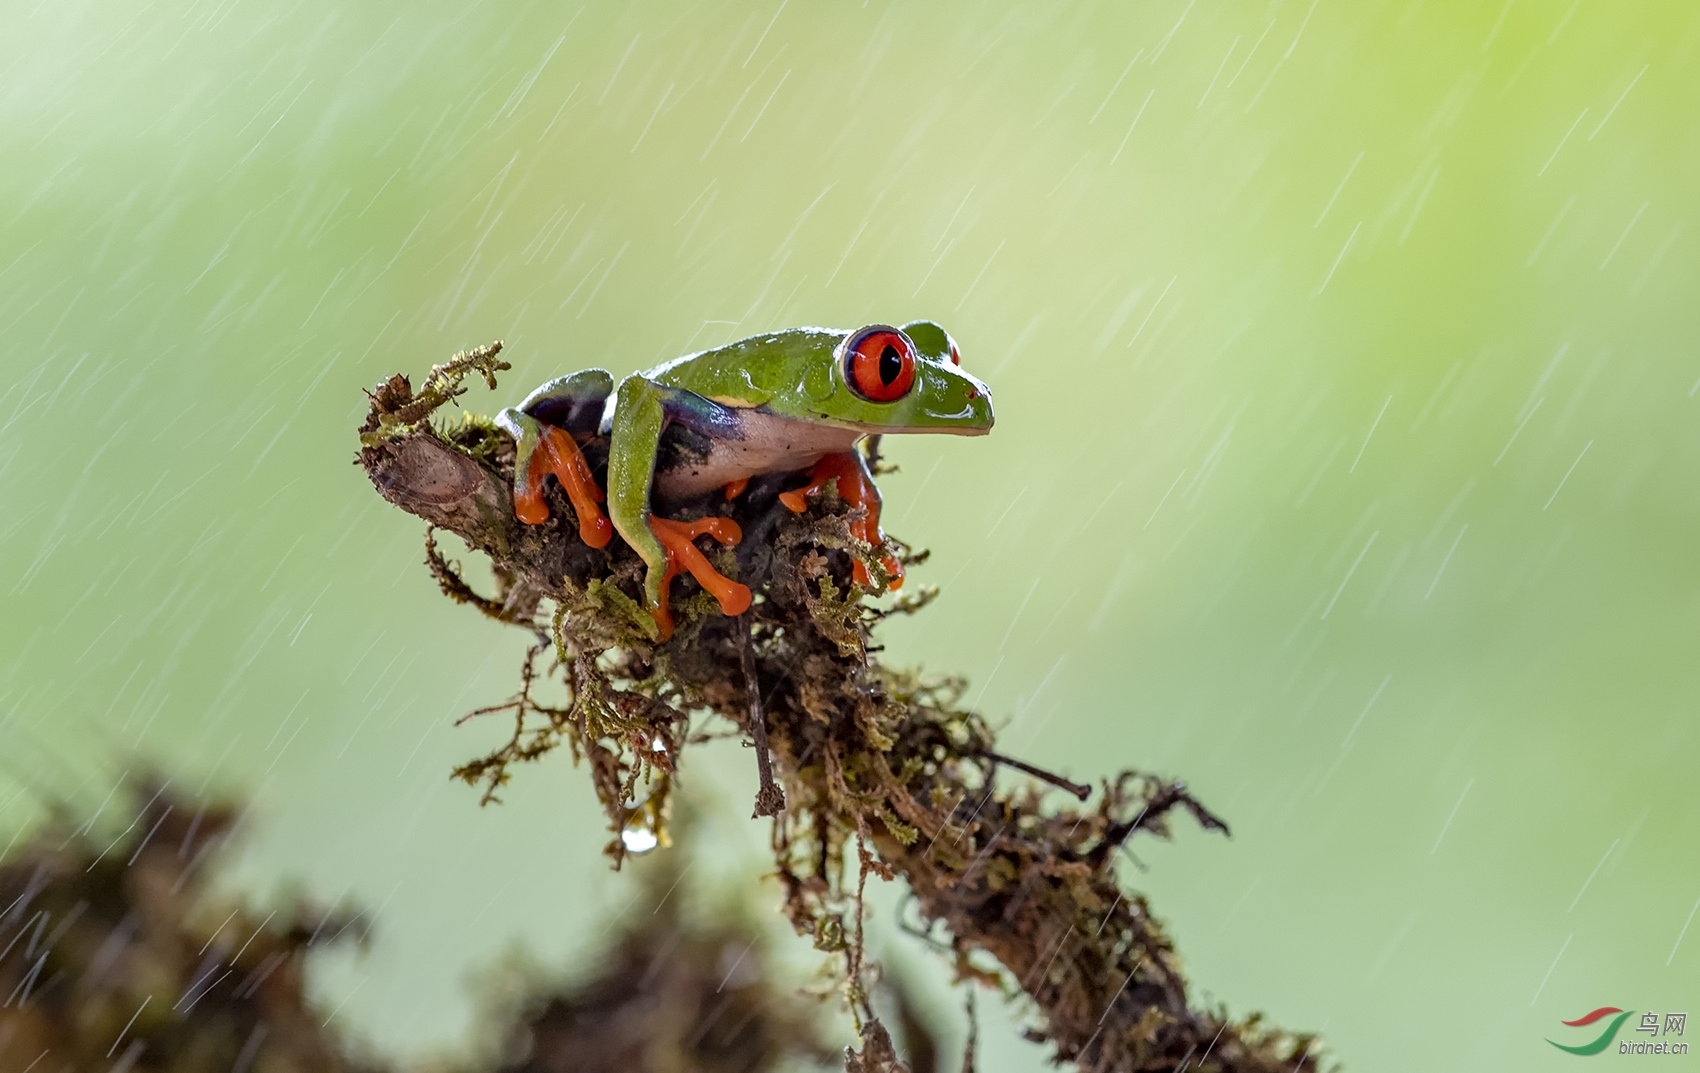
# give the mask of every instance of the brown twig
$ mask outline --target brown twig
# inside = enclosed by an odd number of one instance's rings
[[[978,754],[999,764],[1014,768],[1073,794],[1084,804],[1091,796],[1091,787],[1070,780],[1024,761],[995,752],[989,749],[984,749]]]
[[[748,695],[749,729],[754,742],[758,771],[759,785],[752,819],[777,815],[784,810],[786,802],[783,791],[774,781],[761,691],[752,648],[753,620],[750,613],[738,617],[740,663]]]

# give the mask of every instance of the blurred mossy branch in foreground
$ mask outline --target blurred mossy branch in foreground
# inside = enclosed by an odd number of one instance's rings
[[[312,949],[365,936],[366,917],[316,909],[303,901],[266,915],[215,900],[206,891],[210,868],[237,830],[237,812],[224,804],[193,800],[161,783],[131,786],[141,803],[132,821],[115,839],[96,835],[62,808],[27,842],[0,862],[0,1071],[40,1073],[353,1073],[378,1070],[377,1064],[354,1057],[311,1006],[304,989],[307,957]]]
[[[1105,780],[1095,808],[1048,808],[1039,785],[1000,789],[993,731],[982,716],[962,705],[963,681],[889,668],[871,655],[870,630],[884,615],[917,611],[924,599],[876,610],[850,578],[857,559],[878,579],[881,553],[851,535],[852,508],[830,494],[801,516],[775,502],[794,477],[757,478],[734,503],[713,502],[713,512],[733,514],[745,537],[735,549],[708,551],[718,569],[750,586],[757,599],[748,614],[727,619],[689,579],[674,587],[678,630],[667,644],[654,644],[638,602],[642,563],[621,540],[600,551],[580,543],[570,504],[549,479],[551,522],[531,527],[515,519],[511,498],[512,443],[486,420],[470,415],[441,428],[428,422],[425,400],[398,374],[373,390],[358,461],[383,497],[489,556],[497,590],[480,597],[431,543],[427,558],[446,595],[534,634],[518,694],[485,712],[509,714],[510,741],[455,773],[493,797],[519,762],[536,760],[562,743],[587,764],[613,834],[607,852],[617,862],[666,838],[667,795],[685,747],[714,734],[760,737],[751,711],[760,713],[788,806],[775,817],[772,841],[785,912],[796,931],[841,961],[843,990],[862,1035],[862,1052],[846,1054],[847,1070],[885,1073],[905,1068],[871,1009],[862,949],[862,897],[868,875],[904,880],[923,921],[916,931],[952,959],[959,979],[1029,996],[1040,1017],[1030,1036],[1054,1044],[1057,1058],[1094,1073],[1177,1069],[1295,1072],[1319,1068],[1318,1039],[1190,1003],[1178,956],[1141,894],[1121,888],[1113,864],[1119,848],[1138,831],[1166,838],[1169,813],[1182,808],[1207,828],[1227,829],[1178,783],[1134,771]],[[553,706],[534,698],[540,677],[555,679],[567,699]],[[582,446],[594,472],[605,469],[607,444],[595,438]],[[683,520],[709,512],[707,500],[668,509]],[[435,384],[432,399],[452,397],[455,385]]]
[[[704,894],[687,882],[680,855],[661,855],[639,872],[644,908],[605,948],[582,960],[568,976],[514,954],[487,971],[472,1057],[435,1056],[404,1067],[361,1053],[308,994],[307,965],[327,946],[366,939],[372,921],[362,912],[326,911],[298,898],[270,913],[208,892],[240,829],[234,805],[193,799],[163,782],[130,784],[137,803],[115,837],[61,807],[24,843],[7,847],[0,866],[0,1073],[631,1073],[689,1070],[699,1073],[777,1073],[779,1069],[824,1068],[831,1055],[823,1040],[819,1005],[775,985],[759,928],[738,913],[700,907]]]
[[[774,981],[764,930],[752,919],[736,891],[691,884],[692,849],[712,853],[711,845],[689,836],[689,810],[682,810],[681,853],[655,854],[635,870],[639,891],[619,915],[616,936],[595,956],[593,973],[576,972],[567,980],[524,954],[515,954],[487,974],[482,986],[487,1013],[479,1022],[489,1027],[481,1067],[499,1073],[683,1073],[775,1073],[782,1069],[828,1069],[835,1062],[825,1039],[821,1004]]]

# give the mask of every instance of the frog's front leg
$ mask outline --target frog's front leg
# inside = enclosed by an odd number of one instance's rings
[[[610,373],[596,368],[549,381],[531,393],[517,408],[506,408],[496,416],[496,424],[515,439],[514,492],[515,514],[522,522],[535,525],[547,521],[550,513],[542,491],[542,479],[546,472],[554,472],[578,517],[581,540],[590,547],[601,548],[610,542],[613,529],[597,504],[604,498],[572,433],[594,434],[606,400],[614,388]]]
[[[703,587],[716,597],[724,614],[735,617],[750,608],[750,589],[719,574],[696,547],[693,538],[706,534],[725,545],[735,545],[741,538],[741,530],[733,519],[709,517],[688,523],[656,517],[651,510],[651,497],[661,434],[671,421],[702,428],[733,421],[725,407],[686,390],[665,386],[634,374],[620,383],[614,412],[608,469],[609,508],[614,526],[646,563],[645,602],[658,627],[663,642],[672,634],[673,624],[668,603],[668,584],[681,568],[690,572]]]
[[[884,548],[885,537],[879,523],[882,500],[861,453],[854,449],[850,451],[825,455],[814,465],[809,482],[802,488],[780,494],[779,499],[791,511],[802,514],[807,508],[807,498],[818,493],[828,482],[836,479],[838,494],[846,503],[863,511],[862,516],[850,524],[853,535],[877,549]],[[894,591],[901,587],[904,575],[901,562],[894,555],[884,554],[881,561],[890,579],[890,589]],[[861,561],[856,561],[853,570],[854,581],[866,589],[873,589],[870,575]]]

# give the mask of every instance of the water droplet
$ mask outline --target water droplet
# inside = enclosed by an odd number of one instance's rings
[[[659,841],[656,833],[646,825],[641,825],[641,817],[638,825],[628,826],[621,832],[621,839],[628,853],[636,855],[647,853],[655,848]]]

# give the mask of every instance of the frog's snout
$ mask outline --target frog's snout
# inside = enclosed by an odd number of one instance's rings
[[[983,416],[976,414],[977,419],[973,423],[973,434],[984,434],[990,431],[995,422],[991,393],[989,389],[970,385],[966,392],[971,410],[983,411]]]
[[[989,387],[969,374],[947,367],[941,375],[933,377],[915,400],[912,417],[902,423],[908,431],[941,433],[972,436],[986,434],[993,424],[992,392]]]

